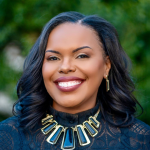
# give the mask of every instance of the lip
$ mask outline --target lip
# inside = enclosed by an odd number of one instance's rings
[[[78,77],[70,76],[68,77],[61,77],[55,80],[54,82],[56,85],[56,86],[60,91],[65,92],[70,92],[75,90],[81,86],[85,80],[85,79],[80,78]],[[67,87],[63,87],[58,85],[58,82],[65,82],[74,81],[74,80],[78,81],[76,80],[81,81],[81,83],[73,86]]]
[[[86,80],[78,77],[70,76],[68,77],[61,77],[57,79],[54,81],[55,83],[62,82],[72,81],[77,80],[83,81]]]

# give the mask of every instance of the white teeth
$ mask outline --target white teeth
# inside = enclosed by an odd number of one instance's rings
[[[69,87],[80,84],[82,82],[80,81],[71,81],[67,82],[58,82],[58,85],[62,87]]]

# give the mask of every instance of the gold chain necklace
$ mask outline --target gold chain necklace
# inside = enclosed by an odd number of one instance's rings
[[[42,125],[45,125],[41,130],[45,135],[49,133],[50,133],[49,137],[45,140],[49,143],[52,144],[56,144],[62,132],[64,132],[63,137],[62,143],[61,145],[61,149],[66,150],[72,150],[75,148],[75,144],[74,133],[76,130],[79,142],[80,145],[83,146],[90,144],[90,141],[88,136],[85,130],[85,128],[92,137],[96,136],[98,132],[95,128],[99,128],[100,124],[100,122],[96,120],[97,117],[100,111],[100,107],[94,116],[90,116],[88,121],[84,121],[83,124],[76,125],[75,127],[65,127],[61,125],[60,125],[54,120],[53,119],[53,115],[46,114],[48,115],[43,119],[42,120]]]

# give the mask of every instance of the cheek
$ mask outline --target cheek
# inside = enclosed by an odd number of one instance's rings
[[[53,87],[53,83],[52,79],[54,74],[56,70],[56,66],[55,68],[54,66],[49,64],[48,62],[44,62],[42,68],[42,73],[45,87],[50,96],[53,97],[53,93],[55,93],[55,89]]]
[[[85,63],[87,64],[81,65],[80,63],[80,69],[82,69],[88,77],[103,76],[104,72],[104,63],[103,59],[94,59],[88,62]]]
[[[97,77],[103,76],[104,69],[104,65],[102,61],[98,61],[94,63],[93,66],[93,68],[92,66],[90,70],[91,70],[89,73],[90,76],[99,76]]]
[[[48,65],[47,67],[46,63],[43,63],[42,69],[42,73],[44,81],[47,80],[48,77],[50,72],[49,73]]]
[[[51,67],[48,62],[44,62],[42,68],[42,73],[45,86],[46,86],[51,82],[48,82],[52,80],[52,77],[54,73],[56,68],[55,67],[54,68],[52,64]]]
[[[103,78],[104,74],[104,63],[103,59],[92,59],[94,60],[90,61],[82,66],[82,69],[80,64],[80,68],[85,75],[86,75],[88,83],[92,85],[92,86],[96,88],[97,87],[99,87]]]

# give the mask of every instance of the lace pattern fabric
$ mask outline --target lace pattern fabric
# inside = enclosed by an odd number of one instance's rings
[[[75,133],[75,144],[76,146],[75,150],[108,150],[150,150],[150,126],[149,126],[143,122],[137,119],[135,119],[133,124],[130,126],[122,128],[112,126],[103,119],[100,114],[98,117],[98,119],[100,122],[99,132],[97,136],[93,137],[95,138],[89,136],[91,142],[89,145],[85,146],[80,146],[77,139],[77,135]],[[41,131],[41,129],[42,125],[38,125],[32,130],[23,130],[19,127],[17,121],[18,123],[17,117],[12,117],[0,123],[0,150],[60,150],[61,145],[62,141],[62,134],[57,143],[58,144],[52,145],[45,141],[48,136],[49,135],[45,136]],[[87,114],[95,112],[93,109],[77,115],[76,114],[75,118],[80,118],[80,120],[78,119],[73,122],[73,124],[80,123],[78,122],[83,120],[82,119],[81,115],[82,115],[84,119],[86,115],[87,117],[89,116],[85,114]],[[64,119],[63,115],[68,116],[68,114],[64,114],[60,117],[59,111],[59,113],[54,111],[50,113],[55,113],[57,119],[61,123]],[[65,123],[67,126],[67,121],[68,123],[68,127],[70,124],[70,117],[66,117]]]
[[[22,139],[21,141],[21,136],[19,130],[18,130],[16,122],[17,122],[17,118],[15,117],[11,117],[13,118],[10,118],[6,120],[1,123],[0,124],[0,150],[20,150],[23,144]],[[16,148],[16,149],[14,148],[15,146]]]

